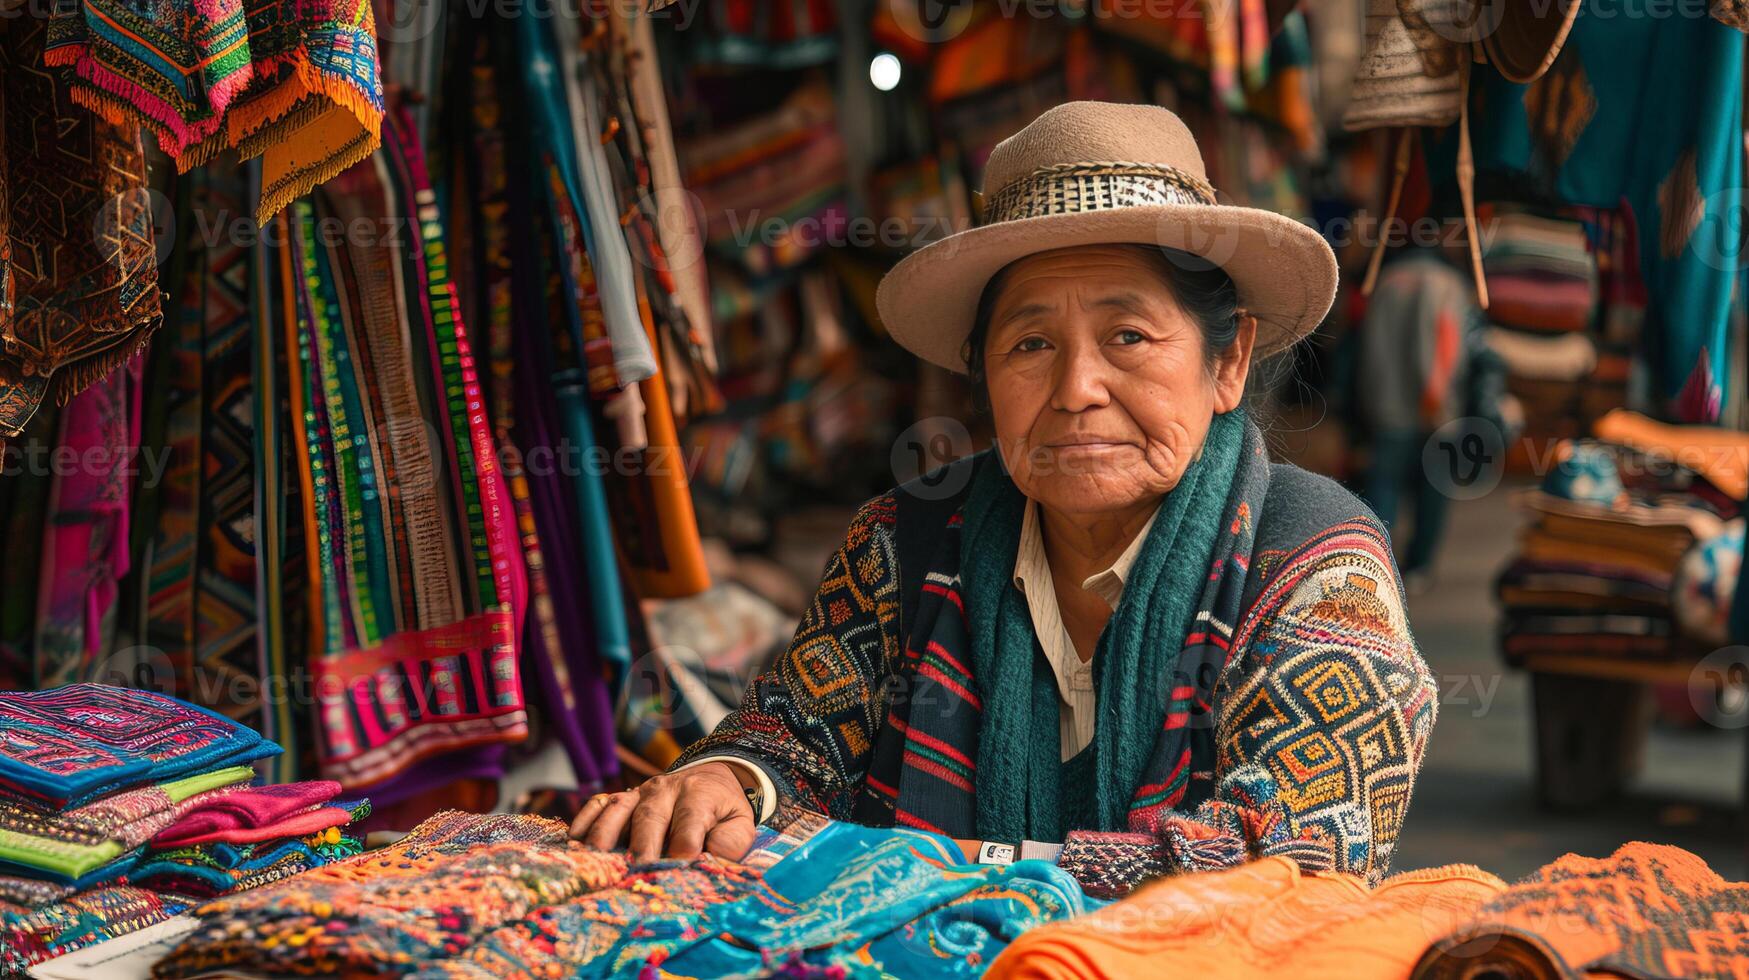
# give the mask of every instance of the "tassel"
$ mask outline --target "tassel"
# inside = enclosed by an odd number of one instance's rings
[[[1388,240],[1386,232],[1389,221],[1396,215],[1411,161],[1410,144],[1413,130],[1405,129],[1399,135],[1386,211],[1380,225],[1380,235],[1368,264],[1368,268],[1361,287],[1362,296],[1370,296],[1374,289]]]
[[[1488,309],[1489,301],[1477,231],[1474,196],[1474,183],[1475,171],[1468,122],[1468,90],[1471,67],[1468,59],[1460,62],[1460,95],[1459,144],[1456,173],[1462,203],[1473,277],[1479,306],[1483,311]]]

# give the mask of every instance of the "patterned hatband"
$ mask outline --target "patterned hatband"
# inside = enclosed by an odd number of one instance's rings
[[[1206,180],[1177,168],[1157,164],[1122,162],[1079,162],[1050,165],[1011,182],[985,198],[984,225],[1032,217],[1164,204],[1216,205],[1215,191]]]

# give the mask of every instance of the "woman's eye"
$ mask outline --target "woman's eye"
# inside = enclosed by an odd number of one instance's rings
[[[1126,329],[1118,332],[1114,338],[1115,342],[1121,345],[1133,345],[1141,343],[1147,338],[1140,332],[1132,329]]]
[[[1042,337],[1026,337],[1015,345],[1013,349],[1016,352],[1034,352],[1043,350],[1048,346]]]

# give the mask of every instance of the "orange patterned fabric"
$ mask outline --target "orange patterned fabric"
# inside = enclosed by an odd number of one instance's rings
[[[1064,980],[1068,978],[1193,977],[1199,980],[1276,980],[1287,976],[1403,979],[1429,944],[1463,923],[1507,887],[1500,879],[1471,865],[1455,865],[1398,874],[1369,889],[1361,877],[1341,874],[1305,874],[1287,857],[1270,857],[1228,870],[1182,875],[1147,885],[1129,898],[1090,915],[1034,929],[1020,937],[992,965],[986,980]]]
[[[1596,859],[1569,854],[1510,887],[1483,906],[1474,919],[1430,948],[1414,971],[1415,980],[1497,977],[1549,980],[1600,975],[1639,978],[1749,977],[1749,884],[1724,882],[1700,857],[1676,847],[1635,842],[1623,846],[1608,858]]]

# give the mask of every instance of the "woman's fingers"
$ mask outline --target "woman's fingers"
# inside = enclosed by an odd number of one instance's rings
[[[584,843],[597,849],[610,850],[619,846],[633,811],[637,805],[639,794],[629,791],[612,795],[605,808],[595,819],[583,837]]]
[[[706,837],[719,823],[719,814],[717,808],[694,795],[683,798],[675,807],[669,838],[667,856],[680,859],[689,859],[697,856],[704,847]]]
[[[614,795],[605,793],[593,796],[586,800],[580,808],[571,825],[569,833],[571,838],[581,840],[593,824],[607,808]]]
[[[654,860],[662,855],[663,845],[668,836],[676,802],[677,788],[674,782],[659,777],[644,784],[641,790],[642,799],[632,814],[629,846],[631,861],[638,862]]]
[[[752,818],[743,814],[737,814],[717,823],[705,838],[704,848],[711,853],[730,860],[738,861],[745,857],[757,834],[756,823]]]
[[[720,856],[740,858],[751,845],[756,832],[755,819],[739,778],[727,764],[718,763],[653,778],[634,791],[591,797],[580,809],[571,826],[571,837],[603,851],[625,845],[633,862],[651,861],[663,855],[690,860],[706,849]]]

